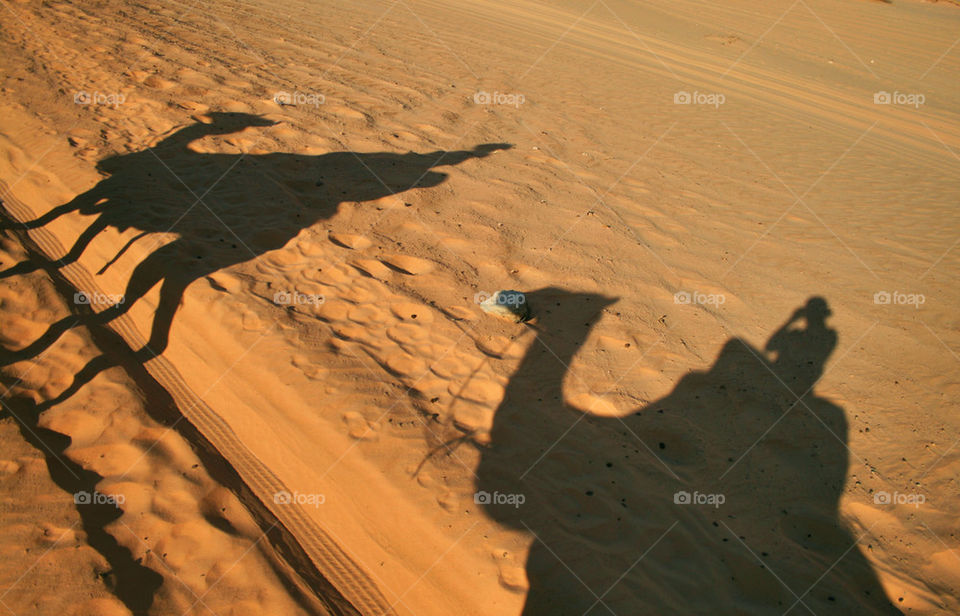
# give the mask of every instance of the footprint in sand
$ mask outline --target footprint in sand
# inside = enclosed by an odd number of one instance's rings
[[[328,369],[310,361],[304,354],[296,354],[291,359],[292,364],[303,372],[306,377],[312,380],[317,380],[325,378],[329,373]]]
[[[376,324],[386,322],[389,318],[388,313],[374,304],[363,304],[355,306],[349,310],[348,315],[349,320],[355,323],[362,324]]]
[[[362,259],[350,262],[350,265],[365,275],[378,280],[388,280],[391,276],[393,271],[381,262],[373,259]]]
[[[435,266],[432,262],[419,258],[403,255],[389,255],[382,258],[381,262],[392,269],[408,275],[417,275],[426,273],[432,270]]]
[[[156,75],[150,75],[144,79],[143,84],[151,88],[163,90],[169,89],[175,85],[175,82],[165,79]]]
[[[389,339],[401,345],[414,345],[427,339],[428,333],[425,329],[419,326],[407,323],[401,323],[388,329],[386,333]]]
[[[347,427],[348,433],[352,438],[360,440],[375,440],[379,438],[379,424],[375,422],[369,422],[358,412],[354,411],[350,411],[343,414],[343,419]]]
[[[504,388],[495,382],[484,378],[473,378],[465,386],[458,383],[451,383],[448,387],[448,392],[455,397],[482,405],[487,406],[491,415],[496,404],[503,398]]]
[[[387,369],[392,373],[398,376],[418,376],[427,371],[426,362],[420,358],[412,356],[403,352],[397,352],[387,356],[384,362]]]
[[[469,309],[462,306],[451,306],[443,309],[443,311],[446,315],[455,320],[462,321],[473,321],[477,319],[477,314]]]
[[[492,428],[494,411],[486,405],[480,405],[462,400],[458,400],[454,412],[454,423],[459,427],[470,433],[474,433],[480,431],[488,431]]]
[[[335,233],[331,232],[328,236],[331,242],[342,247],[357,250],[362,250],[372,245],[372,242],[364,236],[356,234],[342,233]]]

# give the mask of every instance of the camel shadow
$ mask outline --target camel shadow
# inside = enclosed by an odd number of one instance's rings
[[[140,231],[99,271],[103,273],[135,242],[153,242],[156,247],[133,268],[121,300],[96,314],[71,315],[51,325],[35,342],[5,358],[7,364],[39,355],[71,327],[104,325],[126,312],[159,283],[159,298],[147,344],[136,352],[142,362],[162,353],[168,344],[171,325],[186,289],[196,280],[283,247],[303,229],[333,216],[343,202],[369,202],[416,188],[436,187],[448,177],[437,167],[457,165],[473,158],[482,158],[499,149],[511,148],[509,144],[482,144],[471,150],[395,153],[385,152],[359,153],[344,151],[312,156],[279,153],[263,154],[211,154],[198,152],[190,145],[205,137],[230,135],[249,128],[273,126],[274,122],[259,116],[240,113],[207,113],[208,122],[198,121],[172,132],[151,148],[102,160],[96,168],[109,176],[87,192],[35,219],[15,226],[38,228],[71,213],[96,216],[62,257],[50,261],[30,260],[0,272],[0,279],[40,269],[57,269],[77,261],[93,240],[106,229]],[[64,399],[110,363],[101,356],[83,368],[71,388],[51,404]]]
[[[812,392],[837,341],[837,333],[825,323],[830,312],[824,299],[813,297],[770,337],[764,352],[737,338],[727,341],[709,370],[687,373],[667,396],[621,418],[590,415],[565,403],[561,385],[570,363],[611,298],[547,288],[526,296],[537,317],[535,339],[511,380],[495,416],[490,445],[481,450],[477,489],[487,514],[502,524],[528,533],[533,538],[526,567],[530,586],[524,616],[607,614],[900,614],[889,602],[858,541],[837,513],[848,470],[847,425],[843,409]]]

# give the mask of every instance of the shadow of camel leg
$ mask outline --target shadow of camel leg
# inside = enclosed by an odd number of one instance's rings
[[[163,352],[168,344],[169,334],[173,319],[179,307],[185,290],[198,276],[179,271],[176,266],[179,247],[174,244],[169,244],[152,253],[134,269],[124,295],[124,301],[96,315],[91,324],[104,325],[129,310],[131,306],[159,282],[161,283],[158,304],[155,310],[149,339],[143,348],[136,351],[139,360],[146,361]]]
[[[51,346],[67,331],[76,326],[93,326],[105,324],[129,310],[130,305],[142,297],[163,278],[163,269],[159,266],[163,263],[165,255],[158,250],[142,262],[135,268],[125,291],[123,303],[116,304],[96,314],[87,316],[69,315],[52,324],[40,338],[23,349],[10,353],[0,364],[6,365],[38,356]]]
[[[109,308],[93,316],[88,322],[92,325],[104,325],[129,311],[130,307],[159,282],[165,279],[166,274],[164,264],[166,260],[162,247],[150,255],[134,268],[122,297],[123,301],[113,305]],[[169,268],[169,263],[165,264]]]
[[[48,212],[32,220],[21,223],[14,223],[9,226],[12,228],[19,228],[34,229],[48,224],[58,218],[69,213],[76,211],[86,214],[93,214],[92,208],[102,199],[103,191],[96,188],[79,195],[70,201],[64,204],[52,209]]]
[[[70,386],[53,399],[48,400],[37,406],[37,412],[41,413],[46,410],[69,399],[101,372],[118,364],[110,359],[105,355],[99,355],[88,362],[75,376]]]
[[[82,232],[66,255],[58,259],[42,261],[36,260],[26,261],[0,272],[0,279],[18,275],[24,275],[42,269],[53,267],[58,268],[77,261],[90,242],[109,225],[102,216],[96,220]]]
[[[9,353],[0,361],[0,365],[7,365],[37,357],[43,353],[58,340],[63,333],[82,322],[82,317],[71,314],[50,325],[44,334],[39,338],[28,346],[20,350]]]
[[[145,347],[137,352],[138,356],[147,355],[143,360],[149,359],[162,353],[166,349],[173,320],[182,300],[183,295],[191,280],[187,277],[175,275],[164,279],[160,292],[160,300],[154,316],[150,338]]]
[[[7,269],[0,272],[0,279],[29,274],[42,268],[52,265],[55,262],[46,262],[40,263],[34,260],[28,260],[17,264]]]

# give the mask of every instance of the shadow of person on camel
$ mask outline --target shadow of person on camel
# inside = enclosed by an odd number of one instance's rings
[[[888,600],[859,543],[863,529],[854,532],[840,516],[838,506],[848,474],[847,422],[842,408],[812,392],[839,338],[826,322],[830,312],[823,298],[813,297],[772,334],[763,351],[736,337],[726,342],[710,369],[685,374],[670,394],[622,417],[601,417],[566,404],[562,385],[576,354],[612,298],[548,288],[526,295],[536,318],[535,335],[496,412],[488,446],[481,449],[477,488],[486,513],[498,522],[528,534],[532,541],[526,567],[530,587],[523,616],[733,614],[900,614]]]
[[[162,353],[167,346],[171,324],[187,287],[198,279],[281,248],[305,228],[332,217],[343,202],[369,202],[409,190],[438,186],[448,175],[437,170],[512,147],[502,143],[478,145],[471,150],[396,153],[339,151],[320,155],[201,153],[195,143],[206,137],[231,135],[252,128],[269,128],[274,122],[260,116],[241,113],[213,112],[206,118],[173,131],[150,149],[110,157],[98,162],[97,169],[108,176],[88,191],[36,219],[13,225],[30,229],[47,225],[61,217],[75,213],[95,217],[63,255],[50,261],[32,260],[18,264],[0,273],[1,278],[41,269],[58,269],[77,261],[95,238],[106,229],[139,231],[97,273],[103,273],[135,243],[149,243],[148,256],[134,266],[120,301],[93,315],[69,316],[51,325],[35,342],[5,358],[8,364],[39,355],[71,327],[103,325],[125,313],[156,285],[161,285],[148,341],[142,349],[134,349],[142,362]],[[70,395],[108,361],[101,357],[86,367],[64,395]]]

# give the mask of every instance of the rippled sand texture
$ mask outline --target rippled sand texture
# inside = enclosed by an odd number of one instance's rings
[[[0,235],[0,604],[13,614],[332,614],[469,615],[700,614],[950,614],[960,612],[958,353],[960,153],[960,9],[955,2],[781,2],[465,0],[142,2],[0,1],[0,195],[4,217]],[[483,311],[478,304],[504,288],[524,291],[531,319],[518,324]]]

